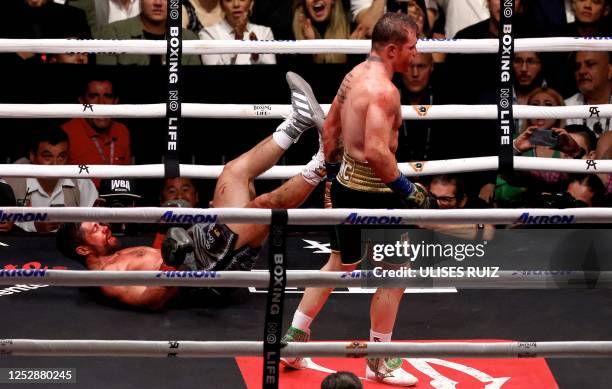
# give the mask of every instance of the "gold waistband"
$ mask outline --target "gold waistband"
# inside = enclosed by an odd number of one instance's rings
[[[369,166],[367,162],[354,159],[345,153],[343,156],[343,160],[336,180],[343,185],[354,190],[366,192],[391,192],[391,189],[377,177]]]

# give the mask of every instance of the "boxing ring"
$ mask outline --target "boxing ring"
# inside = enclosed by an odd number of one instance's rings
[[[163,223],[172,222],[164,216],[190,217],[191,221],[285,225],[331,225],[347,223],[354,214],[367,216],[364,223],[395,219],[401,224],[438,224],[463,223],[520,224],[522,215],[576,223],[608,224],[612,222],[612,208],[566,209],[406,210],[360,209],[306,210],[150,208],[117,209],[99,208],[41,208],[1,207],[0,218],[5,221],[39,220],[60,222],[94,220],[110,222]],[[612,358],[612,341],[571,341],[559,342],[526,340],[518,342],[370,342],[314,342],[284,345],[277,356],[340,357],[371,357],[407,356],[420,358]],[[150,341],[47,339],[26,339],[10,338],[0,340],[0,358],[25,356],[34,357],[151,357],[214,358],[261,356],[264,352],[264,342],[227,340],[198,342],[186,340]],[[12,270],[0,270],[0,285],[31,283],[62,286],[143,285],[205,287],[268,287],[272,288],[275,271],[245,272],[169,272],[124,272],[34,269]],[[0,104],[0,118],[58,118],[87,117],[159,118],[167,116],[166,104],[131,105],[26,104]],[[350,54],[367,54],[369,42],[321,40],[297,42],[183,41],[183,54],[234,53],[301,53],[338,52]],[[505,270],[496,281],[477,279],[441,279],[437,286],[479,290],[501,288],[506,284],[518,289],[545,289],[565,282],[570,289],[578,287],[568,280],[596,278],[599,289],[612,289],[612,273],[607,271],[525,275]],[[166,54],[166,42],[150,41],[0,40],[0,52],[124,52],[146,54]],[[0,177],[141,178],[164,178],[164,165],[120,166],[62,166],[0,165]],[[287,115],[290,106],[273,104],[265,116],[257,115],[255,106],[181,103],[181,117],[264,119],[280,118]],[[492,156],[454,160],[402,163],[399,168],[408,176],[495,170],[500,167],[499,157]],[[403,119],[497,119],[498,106],[403,106]],[[515,170],[542,170],[575,173],[612,173],[612,160],[548,160],[543,158],[513,157]],[[283,271],[283,287],[328,286],[359,287],[368,273],[325,273],[303,270]],[[612,50],[612,41],[568,38],[516,39],[514,51]],[[595,107],[600,117],[612,117],[612,104],[593,106],[553,107],[514,106],[514,118],[590,118]],[[417,50],[424,52],[494,53],[498,51],[498,40],[472,41],[420,41]],[[181,177],[214,179],[219,176],[224,166],[180,165]],[[259,178],[264,179],[287,179],[300,172],[302,166],[275,166]],[[402,279],[404,287],[419,286],[422,279]],[[285,222],[278,222],[278,213],[285,215]]]

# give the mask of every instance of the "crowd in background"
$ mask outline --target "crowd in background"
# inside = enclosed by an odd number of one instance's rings
[[[183,0],[183,39],[231,39],[244,40],[369,39],[374,25],[385,11],[407,12],[417,22],[420,38],[446,39],[498,38],[500,0]],[[165,40],[168,0],[5,0],[0,25],[0,38],[132,39]],[[440,208],[527,207],[567,208],[609,205],[612,180],[609,174],[578,175],[544,171],[529,171],[504,176],[493,172],[467,176],[451,175],[418,178],[430,188]],[[612,104],[612,64],[610,52],[553,53],[517,52],[512,61],[515,105],[551,106]],[[11,162],[50,165],[73,164],[138,164],[143,146],[133,141],[133,134],[121,119],[100,118],[88,119],[77,118],[38,125],[28,138],[27,153]],[[497,54],[464,54],[418,53],[408,73],[396,75],[395,80],[404,105],[423,106],[438,104],[496,104]],[[135,205],[141,203],[163,205],[176,198],[186,199],[193,206],[207,207],[207,199],[198,195],[198,183],[184,178],[163,181],[153,195],[144,200],[131,180],[97,180],[8,178],[0,184],[2,205],[50,206]],[[535,118],[515,121],[514,155],[548,158],[609,159],[612,155],[612,136],[609,119],[596,116],[586,119],[555,120]],[[400,130],[398,162],[420,161],[497,155],[495,120],[405,120]],[[611,37],[611,0],[515,0],[514,37]],[[166,56],[138,54],[63,54],[18,52],[0,54],[0,64],[9,67],[86,66],[93,69],[106,65],[120,72],[129,65],[163,67]],[[206,70],[227,65],[284,66],[291,64],[329,66],[330,71],[343,64],[349,66],[362,60],[364,56],[340,54],[282,55],[255,54],[183,55],[182,64]],[[93,71],[82,82],[74,102],[85,104],[120,104],[123,98],[117,91],[130,87]],[[58,228],[55,223],[0,223],[0,230],[22,229],[26,231],[50,232]]]

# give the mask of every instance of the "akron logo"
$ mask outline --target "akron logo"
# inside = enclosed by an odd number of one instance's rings
[[[422,172],[425,164],[424,162],[409,162],[409,164],[414,171],[418,173]]]
[[[431,105],[412,105],[413,109],[414,109],[418,116],[423,117],[427,115]]]

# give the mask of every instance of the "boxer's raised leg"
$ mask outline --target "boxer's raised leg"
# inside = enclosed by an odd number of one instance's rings
[[[234,160],[230,161],[224,168],[223,172],[217,181],[213,202],[213,207],[246,207],[252,198],[253,180],[258,176],[276,164],[281,156],[292,144],[296,142],[304,131],[316,125],[321,128],[324,117],[324,113],[320,107],[308,83],[296,74],[289,72],[286,77],[291,91],[291,102],[292,107],[290,115],[279,125],[273,135],[267,138],[250,150]]]

